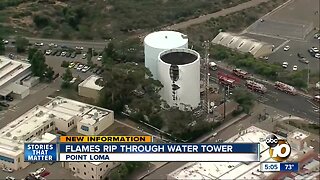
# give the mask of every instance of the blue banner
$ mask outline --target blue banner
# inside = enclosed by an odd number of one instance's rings
[[[36,161],[46,162],[57,161],[57,146],[56,144],[44,143],[25,143],[24,146],[24,158],[26,162],[38,162]]]
[[[168,144],[155,144],[151,143],[135,144],[126,143],[126,144],[92,143],[73,144],[71,143],[60,143],[60,153],[248,153],[259,154],[259,143],[250,143],[228,144]]]
[[[280,172],[298,172],[299,170],[299,166],[297,162],[287,162],[285,163],[280,163]]]

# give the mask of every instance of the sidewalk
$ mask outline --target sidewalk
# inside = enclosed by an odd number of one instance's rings
[[[236,67],[228,65],[227,64],[220,61],[219,61],[215,63],[217,64],[217,66],[222,69],[227,71],[232,72],[232,70]],[[267,80],[265,80],[260,77],[256,75],[255,76],[251,76],[251,80],[252,79],[258,82],[259,82],[273,86],[274,86],[274,82],[271,82]],[[299,90],[297,90],[297,93],[302,96],[309,98],[313,98],[312,96],[303,92]]]

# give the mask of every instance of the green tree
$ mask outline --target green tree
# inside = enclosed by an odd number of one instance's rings
[[[30,62],[33,56],[38,50],[39,49],[33,48],[29,48],[28,51],[28,59]]]
[[[37,14],[37,16],[36,14],[33,18],[33,22],[35,23],[36,27],[40,29],[44,28],[50,24],[50,19],[46,16]]]
[[[68,68],[64,71],[66,72],[62,75],[63,83],[61,85],[62,88],[69,88],[71,84],[70,85],[70,81],[74,78],[73,77],[71,70]]]
[[[244,112],[249,113],[254,104],[254,98],[253,94],[246,90],[241,88],[237,88],[239,89],[235,89],[232,95],[232,97],[242,108]]]
[[[47,69],[47,64],[45,62],[45,57],[41,51],[39,50],[32,55],[32,56],[30,60],[31,68],[33,75],[40,77],[41,80],[46,75],[45,73]]]
[[[17,53],[21,53],[25,52],[29,43],[29,40],[23,37],[19,36],[17,36],[15,42],[16,40],[16,47]]]
[[[93,49],[92,48],[88,48],[87,55],[87,63],[89,66],[93,66],[93,60],[92,62],[93,53]]]
[[[66,82],[68,82],[72,80],[73,78],[73,76],[71,71],[68,67],[65,71],[66,72],[62,75],[62,79]]]
[[[4,55],[5,53],[5,45],[3,41],[3,38],[0,37],[0,55]]]
[[[101,105],[108,108],[113,109],[117,113],[121,113],[125,105],[132,105],[132,108],[142,109],[140,110],[144,113],[146,112],[145,108],[141,108],[144,103],[150,104],[148,108],[155,109],[154,106],[160,106],[160,99],[157,93],[162,87],[162,84],[158,81],[156,81],[151,78],[151,74],[149,70],[142,66],[137,66],[132,63],[126,63],[124,64],[116,64],[105,71],[104,76],[105,86],[102,96],[101,101]],[[136,99],[140,99],[132,92],[137,89],[144,91],[144,97],[140,100]],[[148,78],[144,78],[147,73],[149,76]],[[142,105],[139,107],[140,103]],[[152,101],[153,103],[148,102]]]
[[[55,73],[52,67],[47,67],[46,71],[45,75],[46,74],[45,76],[50,83],[53,79],[54,73]]]

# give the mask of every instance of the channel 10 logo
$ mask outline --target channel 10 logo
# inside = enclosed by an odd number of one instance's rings
[[[287,141],[283,139],[278,139],[275,135],[271,134],[273,135],[269,135],[266,139],[266,143],[269,147],[269,151],[270,157],[274,160],[278,162],[282,162],[288,159],[291,153],[291,148]]]

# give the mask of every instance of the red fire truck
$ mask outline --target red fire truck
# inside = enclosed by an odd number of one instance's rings
[[[219,83],[225,86],[228,86],[232,88],[235,87],[238,82],[238,79],[237,78],[230,75],[219,72],[218,71],[218,75],[217,73],[218,77]]]
[[[267,88],[262,84],[255,82],[251,80],[247,80],[245,85],[246,85],[247,88],[254,91],[261,93],[265,93],[267,92]]]
[[[274,87],[279,90],[292,95],[296,95],[297,93],[296,89],[294,87],[279,81],[277,81],[276,83],[275,81]]]
[[[234,68],[236,69],[233,69],[233,74],[234,74],[239,77],[245,79],[247,79],[249,75],[249,73],[245,71],[238,68]]]

